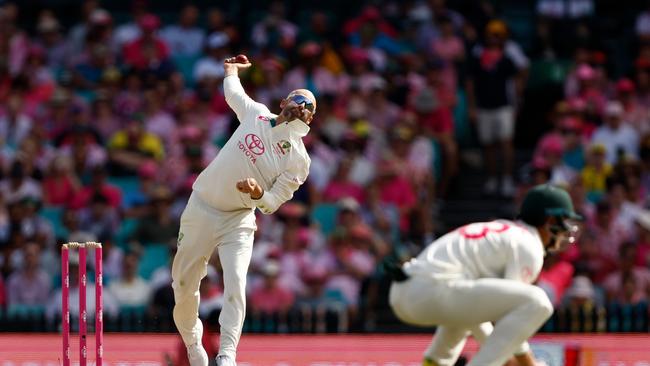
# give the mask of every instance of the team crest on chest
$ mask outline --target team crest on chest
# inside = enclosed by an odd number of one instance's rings
[[[276,154],[281,155],[286,155],[289,151],[291,148],[291,144],[289,141],[285,140],[280,140],[280,141],[276,143],[273,147]]]

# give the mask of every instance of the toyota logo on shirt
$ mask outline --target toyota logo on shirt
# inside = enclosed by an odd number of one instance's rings
[[[257,155],[261,155],[264,153],[265,149],[264,145],[262,141],[257,135],[253,134],[249,134],[245,136],[245,143],[247,148],[253,153]]]

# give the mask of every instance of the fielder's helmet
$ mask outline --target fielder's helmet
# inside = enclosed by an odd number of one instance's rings
[[[564,189],[548,184],[543,184],[534,187],[528,191],[520,208],[519,218],[528,224],[534,226],[542,226],[548,217],[556,217],[560,219],[567,219],[582,220],[581,216],[575,213],[571,199],[569,195]]]

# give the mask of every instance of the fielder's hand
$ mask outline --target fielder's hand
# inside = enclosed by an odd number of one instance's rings
[[[260,186],[254,178],[248,178],[237,181],[236,187],[238,191],[250,195],[252,199],[260,199],[264,192],[263,188]]]
[[[225,76],[233,75],[237,75],[239,71],[248,68],[252,65],[248,59],[245,55],[237,55],[239,56],[227,58],[224,62],[224,66]]]

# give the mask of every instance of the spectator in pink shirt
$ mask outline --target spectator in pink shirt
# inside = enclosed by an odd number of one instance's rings
[[[610,203],[606,201],[602,201],[597,204],[595,217],[593,221],[588,224],[588,230],[595,234],[598,251],[610,261],[616,261],[621,244],[630,238],[628,230],[616,221],[612,207]]]
[[[163,96],[155,89],[149,89],[144,92],[145,101],[144,116],[144,122],[146,131],[155,134],[160,137],[168,147],[171,143],[176,127],[173,116],[162,108],[162,103]]]
[[[80,190],[73,200],[69,204],[71,208],[80,208],[87,207],[91,202],[94,196],[98,194],[105,198],[109,206],[115,209],[119,208],[122,200],[122,193],[118,188],[108,183],[106,179],[108,175],[104,166],[98,166],[93,169],[91,183]]]
[[[394,161],[386,161],[380,165],[378,175],[373,186],[371,186],[368,192],[369,202],[370,206],[385,205],[389,205],[394,207],[399,211],[400,219],[399,228],[404,231],[408,230],[410,215],[417,202],[417,198],[413,187],[408,179],[398,174],[398,167]]]
[[[47,205],[60,206],[64,206],[70,203],[80,187],[80,184],[72,169],[72,159],[68,156],[60,155],[53,159],[50,165],[50,169],[43,182],[43,187],[44,203]]]
[[[323,191],[323,200],[327,202],[335,202],[347,197],[351,197],[360,203],[364,203],[364,192],[363,187],[354,182],[349,179],[352,162],[352,160],[343,158],[340,162],[338,167],[334,175]]]
[[[456,92],[457,82],[456,64],[464,60],[465,52],[465,48],[462,39],[455,34],[454,25],[448,16],[443,15],[437,18],[437,21],[440,32],[440,36],[433,41],[432,46],[433,53],[439,58],[444,61],[444,67],[441,71],[441,79],[447,88],[454,93]]]
[[[253,290],[250,298],[251,318],[254,319],[264,316],[278,317],[278,330],[285,333],[288,329],[287,322],[287,316],[295,301],[295,297],[293,293],[279,284],[278,279],[280,272],[280,264],[275,261],[267,261],[262,270],[264,281],[261,287]]]
[[[155,32],[160,26],[160,19],[155,15],[151,14],[147,14],[140,17],[138,21],[142,34],[139,38],[125,45],[123,52],[125,64],[133,67],[138,70],[155,70],[160,68],[163,64],[167,62],[170,55],[169,49],[162,39],[157,36]]]
[[[632,243],[627,242],[621,245],[619,249],[619,266],[617,271],[609,275],[602,284],[605,289],[608,301],[624,304],[635,304],[641,301],[647,300],[650,293],[650,271],[648,268],[636,266],[635,263],[637,255],[637,247]]]

